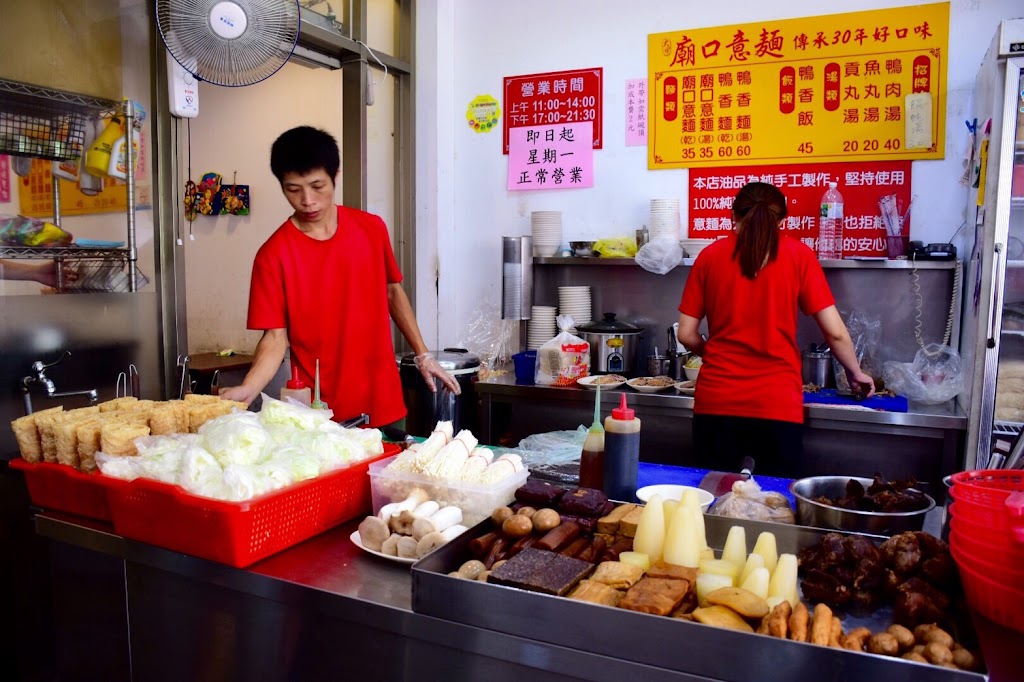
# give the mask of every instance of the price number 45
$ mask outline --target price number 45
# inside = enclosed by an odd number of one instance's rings
[[[799,144],[797,149],[798,153],[807,154],[813,154],[813,143],[809,141]]]

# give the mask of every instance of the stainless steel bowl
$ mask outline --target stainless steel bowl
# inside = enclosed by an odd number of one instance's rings
[[[584,257],[595,256],[594,247],[597,241],[570,241],[569,244],[575,256]]]
[[[847,483],[851,480],[858,480],[866,489],[873,483],[872,479],[847,476],[817,476],[796,480],[789,487],[796,500],[797,521],[801,525],[845,531],[883,535],[892,535],[911,530],[921,530],[927,513],[935,507],[934,499],[925,494],[928,504],[926,508],[917,511],[888,513],[848,510],[814,501],[818,497],[840,498],[845,496]]]

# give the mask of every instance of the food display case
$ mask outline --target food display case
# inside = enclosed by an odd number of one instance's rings
[[[412,566],[412,608],[418,613],[466,625],[657,668],[707,678],[740,682],[765,677],[767,666],[771,666],[770,679],[788,680],[805,679],[809,670],[817,671],[826,679],[905,679],[944,681],[985,680],[985,675],[907,661],[902,659],[852,651],[718,628],[670,617],[655,616],[487,583],[456,578],[447,575],[470,556],[469,541],[491,529],[487,520]],[[807,527],[739,520],[705,514],[708,546],[721,550],[731,526],[742,525],[749,540],[766,530],[776,534],[779,552],[794,553],[817,542],[827,531]],[[864,626],[878,632],[892,623],[892,609],[882,608],[863,616],[845,616],[844,628]]]

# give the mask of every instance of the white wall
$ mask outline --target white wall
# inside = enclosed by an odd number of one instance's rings
[[[259,333],[245,330],[252,262],[258,248],[292,212],[269,165],[270,146],[279,134],[297,125],[312,125],[324,129],[341,139],[341,72],[287,64],[271,78],[252,86],[233,88],[200,83],[200,115],[191,122],[191,178],[198,183],[203,173],[211,171],[221,173],[224,182],[231,183],[236,169],[238,182],[250,186],[251,211],[249,216],[198,216],[192,225],[193,240],[188,239],[188,224],[183,222],[186,275],[186,297],[189,349],[191,353],[229,348],[251,352],[259,338]],[[179,188],[188,176],[187,122],[179,121]]]
[[[647,76],[647,35],[668,30],[838,13],[911,5],[907,0],[806,0],[798,4],[749,0],[716,3],[672,0],[560,0],[520,0],[514,3],[481,3],[440,0],[435,8],[418,8],[417,37],[418,161],[420,272],[434,271],[434,245],[423,243],[436,235],[439,280],[436,318],[419,317],[426,338],[444,346],[458,341],[475,307],[485,299],[496,301],[500,295],[501,236],[529,234],[529,215],[532,210],[561,209],[565,241],[630,233],[646,221],[649,198],[687,196],[687,170],[648,170],[644,147],[624,147],[624,80]],[[595,186],[589,190],[514,192],[506,191],[507,157],[501,153],[501,129],[478,135],[464,125],[464,108],[475,95],[487,93],[501,99],[504,76],[587,67],[604,67],[604,149],[595,151]],[[1000,19],[1023,15],[1020,0],[951,0],[947,91],[946,159],[913,163],[912,238],[929,242],[949,240],[963,221],[967,190],[957,184],[974,76]],[[432,307],[426,302],[425,276],[420,277],[417,305],[423,311]]]

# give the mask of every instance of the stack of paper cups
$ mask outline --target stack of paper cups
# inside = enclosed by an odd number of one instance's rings
[[[661,238],[679,239],[681,230],[680,209],[679,199],[651,199],[650,204],[650,210],[648,224],[651,241]]]
[[[533,211],[531,215],[531,225],[534,256],[549,257],[556,255],[562,243],[562,224],[560,211]]]

